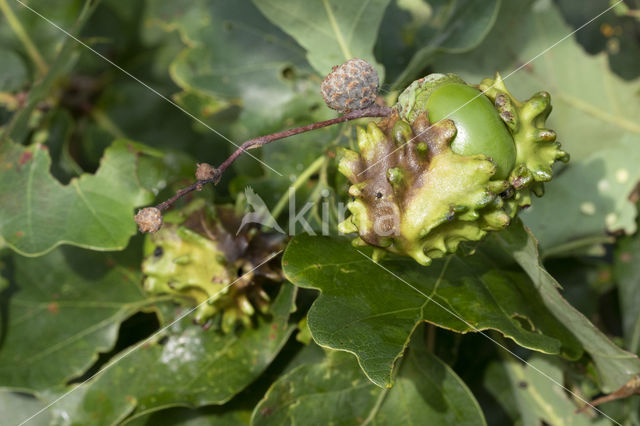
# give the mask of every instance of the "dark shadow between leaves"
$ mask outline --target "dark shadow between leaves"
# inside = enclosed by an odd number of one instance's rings
[[[133,315],[121,323],[118,334],[118,338],[114,347],[108,352],[100,353],[94,364],[84,373],[80,376],[67,381],[67,385],[78,383],[82,383],[95,375],[115,356],[130,347],[150,336],[158,330],[160,324],[156,314],[151,312],[138,312]]]

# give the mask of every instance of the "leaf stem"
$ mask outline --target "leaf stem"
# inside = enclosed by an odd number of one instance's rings
[[[252,139],[243,143],[216,169],[214,174],[211,178],[199,180],[192,184],[177,191],[175,195],[167,200],[155,206],[160,212],[169,209],[174,203],[187,194],[196,190],[201,190],[203,186],[210,183],[217,184],[225,171],[241,154],[251,149],[255,149],[274,141],[332,125],[366,117],[386,117],[392,114],[392,109],[385,106],[374,105],[364,109],[352,111],[333,119],[317,122],[307,125],[282,131]]]
[[[0,135],[0,146],[10,139],[17,142],[21,142],[25,140],[30,131],[29,123],[33,112],[42,100],[51,93],[52,89],[64,72],[74,65],[76,58],[73,54],[75,44],[77,40],[77,35],[100,3],[100,0],[86,0],[73,26],[69,32],[64,30],[51,21],[48,22],[69,36],[63,39],[57,54],[46,75],[40,80],[34,82],[29,91],[26,101],[15,113]],[[43,19],[48,20],[24,3],[19,3]],[[0,0],[1,4],[7,0]]]
[[[38,70],[38,74],[42,77],[46,75],[48,70],[48,65],[29,36],[9,5],[6,0],[0,0],[0,9],[5,16],[10,26],[25,48],[27,53],[30,57]]]
[[[323,0],[323,2],[328,18],[330,22],[338,43],[346,60],[352,59],[352,55],[347,44],[344,39],[341,31],[333,13],[331,6],[327,0]]]
[[[543,250],[540,254],[541,258],[544,260],[548,259],[552,257],[557,257],[581,250],[586,250],[593,246],[612,243],[615,239],[613,237],[606,235],[592,236],[578,239]]]
[[[325,164],[327,158],[324,154],[316,159],[313,163],[306,168],[302,173],[293,183],[288,189],[286,193],[281,197],[274,208],[272,212],[272,216],[275,220],[287,205],[291,195],[291,191],[295,192],[301,186],[316,172]]]
[[[370,424],[375,418],[381,407],[384,400],[388,393],[389,389],[386,388],[381,390],[380,394],[379,394],[375,404],[368,416],[361,424],[363,426]]]

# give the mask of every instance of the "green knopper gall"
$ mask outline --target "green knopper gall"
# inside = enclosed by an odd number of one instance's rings
[[[399,97],[391,116],[357,130],[358,153],[344,148],[340,154],[339,171],[353,183],[349,189],[352,200],[347,206],[352,215],[339,225],[340,232],[358,233],[353,245],[370,245],[376,248],[374,255],[379,256],[386,251],[410,256],[423,265],[428,265],[431,260],[456,251],[461,243],[481,240],[488,232],[504,229],[521,209],[531,203],[530,192],[539,196],[543,194],[543,183],[552,179],[552,163],[558,160],[567,161],[569,156],[561,150],[554,131],[544,128],[545,121],[551,109],[549,93],[541,92],[524,102],[517,101],[507,90],[498,74],[494,80],[486,79],[477,87],[471,86],[455,75],[434,74],[413,82]]]
[[[143,284],[145,291],[151,295],[167,294],[174,296],[178,302],[192,301],[197,307],[194,314],[194,320],[201,325],[211,321],[225,333],[231,332],[238,323],[251,328],[253,317],[259,313],[268,313],[271,299],[262,286],[282,282],[282,276],[278,261],[263,263],[270,254],[280,250],[283,239],[282,235],[264,234],[251,227],[244,228],[236,235],[240,219],[231,207],[211,206],[200,199],[192,202],[180,210],[167,213],[164,227],[156,233],[146,237],[142,270],[145,276]]]

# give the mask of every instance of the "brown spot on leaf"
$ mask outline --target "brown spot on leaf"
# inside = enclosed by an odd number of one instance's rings
[[[620,254],[620,260],[623,262],[629,262],[632,260],[632,256],[631,253],[627,252],[625,252]]]
[[[52,302],[48,304],[47,309],[51,314],[58,314],[59,312],[59,306],[58,302]]]
[[[24,151],[19,160],[19,164],[22,165],[31,160],[33,156],[32,152],[28,151]]]
[[[601,25],[600,30],[600,31],[604,37],[609,38],[616,36],[618,36],[622,34],[622,27],[620,26],[616,26],[614,27],[609,24],[606,23]]]
[[[24,91],[20,92],[15,95],[15,100],[17,101],[18,105],[19,108],[23,108],[25,105],[28,98],[28,92]]]
[[[270,416],[273,412],[273,409],[269,407],[264,407],[260,412],[261,416],[266,417]]]
[[[532,73],[534,70],[533,64],[532,66],[531,63],[525,63],[521,65],[518,67],[523,69],[527,72]]]
[[[16,237],[19,238],[24,236],[24,233],[21,231],[16,231],[15,234]]]
[[[630,194],[628,198],[630,202],[634,203],[634,204],[640,201],[640,181],[634,188],[632,192]]]
[[[603,270],[598,272],[598,279],[602,282],[607,282],[611,281],[611,271],[607,270]]]

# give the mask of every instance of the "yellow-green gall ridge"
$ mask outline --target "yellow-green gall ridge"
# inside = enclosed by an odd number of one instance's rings
[[[536,96],[521,104],[509,94],[499,78],[493,92],[486,89],[492,85],[486,79],[481,87],[470,86],[455,75],[435,74],[416,81],[400,95],[392,116],[356,130],[359,153],[345,148],[340,152],[339,169],[352,183],[349,190],[352,200],[347,206],[352,215],[339,225],[340,232],[359,233],[353,244],[375,246],[378,254],[386,251],[410,256],[426,266],[431,260],[456,251],[462,242],[480,241],[488,232],[505,229],[521,207],[530,204],[530,191],[542,196],[542,182],[551,179],[551,165],[556,159],[567,160],[567,154],[560,150],[553,131],[544,128],[544,122],[550,110],[548,94]]]
[[[148,236],[145,242],[142,270],[145,275],[143,288],[150,295],[168,294],[174,296],[176,301],[196,306],[194,320],[202,325],[212,319],[223,332],[228,333],[238,324],[249,327],[256,312],[266,313],[269,309],[270,298],[263,288],[263,284],[280,282],[282,278],[276,261],[263,264],[265,258],[282,248],[282,235],[261,234],[252,228],[246,229],[235,235],[241,220],[230,207],[208,206],[201,200],[196,200],[181,210],[166,215],[165,226],[154,234]]]

